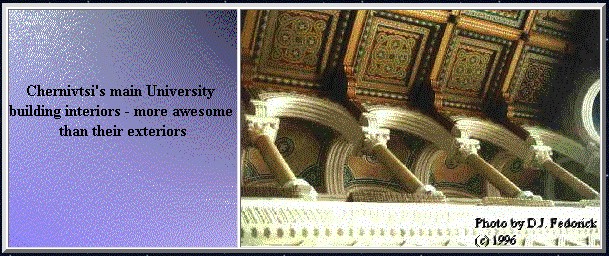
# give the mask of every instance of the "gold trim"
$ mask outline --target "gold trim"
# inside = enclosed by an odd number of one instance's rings
[[[438,80],[441,68],[443,64],[448,46],[451,39],[454,28],[454,23],[447,23],[442,40],[438,49],[438,53],[436,54],[436,58],[434,62],[433,67],[430,74],[430,80],[433,90],[439,89],[439,82]]]
[[[509,63],[509,67],[502,87],[501,90],[502,96],[506,102],[509,102],[511,97],[507,91],[509,90],[512,79],[514,75],[524,47],[525,42],[523,40],[519,40],[518,42],[512,58]]]
[[[512,28],[486,21],[466,16],[459,16],[456,26],[459,28],[468,30],[485,35],[495,36],[501,38],[514,41],[519,39],[522,31],[518,29]]]
[[[438,23],[444,23],[448,22],[449,15],[450,15],[448,11],[440,10],[388,10],[387,12],[398,14],[404,16],[413,17],[418,19],[430,21]]]
[[[319,89],[319,87],[307,87],[291,86],[282,84],[278,84],[270,82],[257,81],[253,81],[247,88],[253,95],[257,95],[257,92],[266,91],[287,92],[294,93],[298,93],[312,96],[321,97],[325,97],[328,92]]]
[[[361,35],[363,31],[365,25],[365,21],[369,11],[363,10],[358,10],[356,15],[354,24],[352,28],[352,32],[347,45],[347,50],[345,54],[345,57],[343,62],[347,76],[351,76],[355,75],[353,69],[354,67]]]
[[[525,22],[524,29],[523,27],[524,32],[528,33],[531,29],[534,23],[535,17],[536,16],[538,11],[536,10],[530,10],[528,14],[528,16]]]
[[[554,37],[539,33],[532,32],[529,37],[529,45],[560,52],[566,52],[568,48],[568,42],[564,40]]]
[[[256,10],[248,10],[245,19],[242,31],[241,40],[241,56],[246,55],[249,57],[253,57],[254,52],[255,38],[256,30],[256,26],[260,11]]]
[[[519,61],[523,51],[524,46],[526,42],[522,39],[519,39],[513,56],[509,63],[509,67],[503,85],[501,89],[502,96],[507,104],[508,103],[511,102],[512,98],[508,92]],[[523,33],[527,33],[528,34],[532,27],[534,23],[535,17],[537,13],[537,10],[530,10],[525,21],[524,29]]]

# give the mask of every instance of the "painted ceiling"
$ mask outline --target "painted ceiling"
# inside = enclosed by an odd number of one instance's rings
[[[499,116],[516,123],[534,122],[541,114],[544,98],[556,96],[550,92],[565,87],[576,58],[577,44],[581,42],[577,26],[590,12],[567,10],[366,10],[350,11],[328,10],[251,10],[244,13],[241,41],[242,84],[248,93],[263,90],[292,91],[343,100],[357,108],[367,103],[399,105],[430,110],[441,115],[456,115]]]

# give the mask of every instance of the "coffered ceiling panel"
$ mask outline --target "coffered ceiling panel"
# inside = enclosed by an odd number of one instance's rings
[[[451,38],[446,52],[446,56],[441,66],[438,81],[434,87],[436,94],[436,106],[438,106],[440,111],[452,111],[456,108],[466,110],[482,110],[482,106],[485,101],[490,86],[496,87],[502,80],[505,69],[505,64],[512,48],[512,42],[501,38],[479,34],[465,30],[455,29]]]
[[[550,89],[562,56],[558,53],[532,46],[525,46],[522,54],[517,64],[516,71],[511,81],[508,95],[506,101],[510,106],[508,109],[508,117],[519,118],[531,118],[538,114],[537,110],[542,100],[548,93]]]
[[[334,33],[334,29],[336,21],[331,13],[304,11],[281,11],[269,13],[268,24],[265,28],[269,29],[263,39],[262,46],[260,52],[260,69],[261,73],[280,76],[286,74],[286,69],[292,71],[288,74],[296,78],[311,80],[315,80],[324,70],[329,53],[330,44],[325,39],[331,38]]]
[[[573,29],[572,25],[579,15],[579,12],[575,10],[538,10],[535,17],[535,21],[533,25],[532,31],[545,34],[552,35],[550,36],[567,37],[571,33]]]
[[[568,64],[572,63],[581,39],[594,46],[587,34],[575,29],[587,23],[581,19],[598,14],[593,11],[585,12],[569,10],[304,10],[253,10],[245,15],[241,39],[242,55],[242,85],[247,88],[255,87],[265,90],[284,90],[315,94],[342,102],[357,114],[364,104],[388,104],[434,112],[439,119],[453,115],[473,115],[492,118],[500,121],[537,122],[542,104],[549,102],[548,93],[563,85],[557,82],[569,79],[568,69]]]
[[[361,32],[352,36],[348,44],[352,58],[345,58],[346,66],[353,68],[348,70],[347,75],[351,77],[352,82],[349,86],[355,89],[357,94],[384,97],[398,99],[407,99],[410,92],[417,83],[423,82],[428,75],[434,54],[439,44],[442,25],[436,22],[415,17],[411,17],[399,12],[379,11],[360,11],[356,20],[356,26],[361,26]]]
[[[348,11],[328,10],[279,10],[275,11],[250,11],[249,18],[246,22],[250,29],[244,32],[242,43],[242,52],[250,53],[252,57],[249,64],[253,66],[247,73],[255,84],[266,83],[290,87],[303,87],[316,88],[322,86],[323,81],[329,70],[333,70],[336,66],[339,56],[345,31],[346,23],[344,19],[348,18]],[[248,38],[252,42],[247,42]]]

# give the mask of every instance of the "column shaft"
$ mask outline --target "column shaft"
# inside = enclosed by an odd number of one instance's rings
[[[291,180],[295,180],[296,178],[294,174],[288,164],[282,156],[274,143],[268,135],[263,135],[256,137],[255,143],[261,154],[264,160],[273,173],[280,184],[284,184]]]
[[[516,197],[523,191],[496,169],[488,163],[477,154],[469,154],[465,160],[466,163],[483,176],[494,186],[501,191],[501,194],[510,197]]]
[[[400,182],[406,186],[408,192],[414,193],[418,189],[424,185],[400,160],[392,153],[390,151],[387,147],[383,145],[378,144],[372,147],[371,152],[375,154],[379,161],[392,171],[394,175]]]
[[[579,194],[584,197],[588,199],[596,199],[600,198],[599,193],[565,169],[551,160],[547,160],[543,162],[542,166],[549,172],[554,176],[575,190]]]

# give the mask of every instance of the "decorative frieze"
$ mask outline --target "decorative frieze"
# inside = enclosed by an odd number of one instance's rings
[[[530,202],[522,200],[523,205],[505,204],[464,205],[448,203],[437,204],[419,203],[390,203],[379,205],[379,203],[322,201],[313,202],[290,200],[254,200],[245,198],[241,202],[241,225],[240,236],[241,246],[311,246],[328,247],[375,246],[410,247],[414,246],[453,247],[476,247],[476,236],[510,235],[514,237],[514,244],[510,247],[549,246],[572,246],[601,247],[600,243],[602,227],[598,225],[579,228],[550,227],[552,218],[562,221],[584,219],[600,222],[601,210],[597,207],[542,207],[545,201]],[[525,228],[511,228],[510,219],[526,221],[530,218],[536,220],[538,226],[541,218],[545,218],[546,228]],[[481,221],[487,221],[488,226],[476,225]],[[500,226],[503,220],[507,222],[505,227]]]
[[[352,202],[366,202],[389,203],[442,203],[446,202],[446,197],[442,194],[437,192],[433,186],[428,185],[420,187],[417,192],[408,194],[383,190],[359,189],[350,192],[347,201]]]

